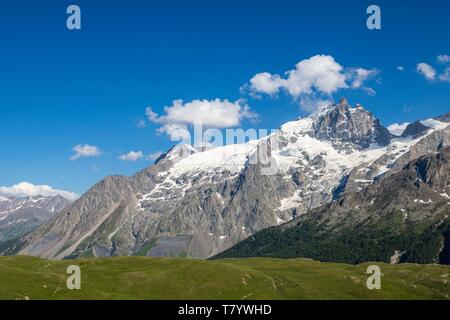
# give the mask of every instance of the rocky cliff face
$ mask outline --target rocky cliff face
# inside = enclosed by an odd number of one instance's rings
[[[60,214],[16,242],[6,253],[20,253],[60,259],[67,257],[91,256],[133,255],[209,257],[230,247],[262,229],[289,221],[336,198],[343,192],[360,189],[382,177],[400,170],[406,162],[427,153],[436,151],[450,139],[448,123],[436,120],[427,122],[429,129],[415,137],[393,138],[372,114],[360,106],[352,109],[345,100],[340,103],[325,107],[315,114],[283,125],[278,132],[270,137],[237,145],[230,145],[201,152],[190,146],[180,145],[173,148],[152,166],[131,177],[118,176],[108,177],[95,186]],[[271,175],[265,174],[261,165],[251,160],[263,146],[270,144],[270,156],[278,169]]]
[[[348,147],[351,149],[357,146],[361,149],[369,148],[373,143],[382,146],[387,145],[393,137],[387,129],[381,126],[380,122],[368,111],[359,105],[355,108],[351,108],[346,100],[342,99],[339,104],[330,106],[324,109],[314,122],[313,129],[313,135],[316,139],[331,141],[337,148]]]

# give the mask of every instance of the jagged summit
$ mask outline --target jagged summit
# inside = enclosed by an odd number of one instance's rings
[[[346,98],[345,97],[341,97],[343,98],[340,98],[339,103],[341,105],[348,105],[348,102]]]
[[[413,137],[414,138],[419,136],[423,133],[429,129],[430,128],[426,126],[421,122],[419,120],[408,125],[402,134],[401,137],[405,138],[409,137]]]
[[[342,98],[339,103],[334,103],[320,107],[317,111],[308,116],[286,124],[280,128],[286,132],[305,133],[316,139],[332,143],[333,147],[340,150],[350,151],[356,149],[361,150],[376,146],[382,147],[388,145],[394,136],[388,131],[372,113],[359,104],[353,107],[348,103],[347,99]]]
[[[345,98],[342,98],[338,104],[331,105],[322,110],[319,114],[315,116],[313,127],[313,136],[321,140],[331,140],[335,146],[350,144],[356,145],[361,148],[367,148],[374,144],[381,146],[388,145],[392,137],[387,129],[381,126],[380,122],[372,113],[368,111],[360,105],[354,108],[350,106]]]

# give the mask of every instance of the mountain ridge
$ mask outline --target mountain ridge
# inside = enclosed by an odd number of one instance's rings
[[[431,126],[416,137],[393,137],[372,114],[360,106],[353,108],[344,100],[322,109],[314,115],[284,124],[278,133],[266,138],[237,145],[231,145],[200,152],[189,146],[176,146],[158,159],[155,164],[130,177],[112,176],[103,179],[60,214],[16,242],[6,253],[20,253],[60,259],[67,257],[130,255],[209,257],[229,248],[260,230],[289,221],[336,198],[341,193],[359,189],[381,177],[400,170],[405,163],[424,154],[437,151],[440,146],[449,144],[449,124],[437,120],[427,122]],[[280,144],[270,150],[270,156],[277,161],[278,171],[272,175],[264,175],[260,164],[250,163],[249,159],[263,143],[271,142],[274,137]]]
[[[248,257],[273,257],[292,258],[297,257],[318,259],[322,261],[343,262],[356,264],[365,261],[424,263],[433,263],[450,264],[450,147],[446,147],[439,152],[425,155],[411,161],[400,171],[384,178],[358,191],[354,191],[343,194],[337,199],[281,226],[263,230],[232,248],[216,256],[215,258]]]
[[[25,234],[47,220],[56,215],[62,209],[71,203],[71,201],[59,195],[47,196],[36,195],[38,196],[18,197],[3,197],[0,200],[0,242],[4,242]]]

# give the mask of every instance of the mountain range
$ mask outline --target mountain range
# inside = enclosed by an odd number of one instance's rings
[[[293,230],[309,220],[326,227],[312,230],[310,236],[321,234],[339,242],[341,234],[359,234],[369,219],[374,225],[403,226],[391,223],[391,219],[401,219],[406,214],[421,228],[426,229],[423,216],[445,219],[440,214],[447,210],[444,194],[450,194],[443,186],[436,187],[436,178],[431,186],[426,182],[418,187],[425,194],[417,193],[404,179],[415,179],[413,172],[418,165],[415,161],[438,161],[426,157],[446,158],[450,137],[450,114],[409,124],[402,136],[393,136],[373,114],[360,105],[352,106],[343,98],[339,103],[328,105],[307,117],[286,123],[275,134],[245,143],[202,150],[189,145],[177,145],[159,158],[155,164],[132,176],[108,176],[74,202],[34,229],[9,241],[0,251],[4,254],[25,254],[54,259],[136,255],[210,258],[224,251],[225,256],[271,255],[292,256],[309,256],[331,260],[355,262],[371,258],[413,261],[411,247],[392,240],[392,244],[374,254],[341,253],[331,254],[313,253],[315,246],[326,247],[326,242],[304,242],[305,246],[311,244],[311,251],[297,250],[290,237],[286,239],[286,253],[275,252],[285,244],[282,235],[286,229]],[[265,148],[278,169],[271,175],[264,174],[264,164],[252,160],[259,151]],[[390,215],[385,206],[399,209],[399,215]],[[435,251],[422,261],[438,261]],[[429,200],[435,205],[445,202],[441,209],[430,209]],[[260,235],[270,231],[279,235],[272,238]],[[384,191],[391,198],[380,202]],[[403,201],[408,201],[412,207],[402,207]],[[343,245],[343,251],[357,247]],[[255,240],[259,246],[247,246]],[[433,176],[434,170],[425,173]],[[332,229],[338,233],[328,233]]]
[[[17,238],[34,229],[45,221],[57,215],[59,211],[69,205],[71,201],[59,195],[51,196],[39,196],[19,197],[0,197],[0,244]]]

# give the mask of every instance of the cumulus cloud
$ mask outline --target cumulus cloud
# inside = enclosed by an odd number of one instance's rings
[[[96,146],[93,146],[86,144],[83,145],[77,145],[71,150],[75,152],[75,154],[69,159],[73,161],[74,161],[82,157],[94,157],[98,156],[102,154],[101,150]]]
[[[271,95],[278,93],[280,89],[284,85],[285,81],[278,75],[273,75],[267,72],[263,72],[255,75],[250,81],[250,85],[253,90],[257,92],[265,93]]]
[[[375,69],[367,70],[368,69],[359,68],[355,68],[349,71],[353,73],[352,79],[353,77],[352,84],[352,88],[356,89],[361,87],[365,81],[371,78],[372,78],[379,73],[379,71]]]
[[[54,189],[50,186],[46,185],[36,185],[26,182],[22,182],[20,183],[9,187],[5,186],[0,186],[0,197],[5,197],[9,198],[14,197],[22,197],[39,196],[37,195],[46,196],[54,196],[59,195],[69,200],[74,200],[79,196],[75,193],[71,192],[62,190]]]
[[[329,94],[334,92],[339,89],[347,87],[345,74],[342,71],[343,67],[336,62],[332,56],[318,55],[301,61],[297,64],[295,69],[286,72],[286,78],[283,78],[279,75],[274,75],[267,72],[256,74],[250,81],[251,89],[258,93],[273,94],[278,93],[279,89],[284,89],[291,95],[297,97],[303,94],[312,94],[315,90]]]
[[[450,82],[450,66],[447,66],[443,72],[439,74],[438,73],[436,69],[430,65],[425,63],[419,63],[417,66],[417,71],[422,75],[428,80],[433,81],[437,81]],[[437,58],[438,62],[442,63],[443,64],[449,62],[450,62],[450,56],[446,55],[439,55]]]
[[[444,64],[450,62],[450,56],[446,54],[441,54],[443,55],[438,55],[437,57],[437,61],[442,64]]]
[[[404,71],[404,67],[400,65],[399,64],[396,68],[398,69],[396,70],[403,71]]]
[[[136,119],[135,124],[137,128],[141,129],[146,127],[146,125],[147,125],[145,120],[141,118],[137,118],[139,119]]]
[[[450,67],[447,67],[444,72],[445,73],[440,74],[438,78],[439,78],[439,80],[447,82],[450,82]]]
[[[411,123],[408,122],[406,122],[401,124],[395,123],[394,123],[388,126],[387,128],[392,134],[397,136],[401,136],[404,131],[405,131],[406,127]]]
[[[145,113],[148,119],[152,122],[157,122],[158,120],[158,114],[154,112],[153,111],[151,107],[147,107],[145,111]]]
[[[416,71],[417,69],[417,72],[424,76],[427,80],[435,80],[436,78],[436,71],[433,67],[426,63],[422,63],[424,62],[417,64]]]
[[[181,100],[177,100],[173,101],[172,105],[164,108],[165,114],[161,116],[154,112],[150,106],[145,110],[149,121],[162,125],[158,130],[174,137],[182,138],[189,136],[188,127],[197,123],[208,128],[228,128],[237,126],[245,119],[253,120],[257,118],[257,115],[251,111],[249,106],[242,100],[231,102],[228,100],[213,99],[215,100],[195,100],[186,103]]]
[[[272,74],[267,72],[259,73],[251,78],[249,84],[249,89],[251,94],[267,94],[272,96],[282,91],[299,100],[301,106],[304,105],[308,106],[311,100],[318,100],[317,104],[326,99],[330,99],[332,94],[341,89],[357,89],[364,86],[364,82],[374,77],[379,73],[377,69],[351,68],[345,68],[335,61],[334,57],[327,55],[317,55],[307,59],[298,62],[295,68],[286,72],[284,77],[277,74]]]
[[[120,160],[127,161],[133,161],[133,162],[137,161],[143,157],[143,152],[141,151],[131,151],[126,154],[122,155],[118,157]]]

